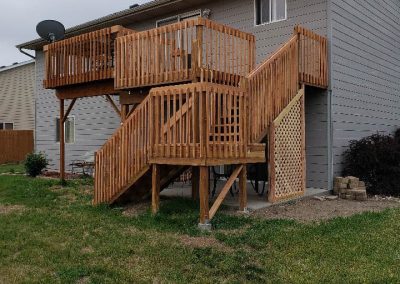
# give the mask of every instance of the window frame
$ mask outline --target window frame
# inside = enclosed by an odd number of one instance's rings
[[[273,15],[272,8],[272,1],[274,0],[268,0],[270,5],[269,10],[270,15],[269,15],[271,20],[268,22],[263,23],[261,18],[260,20],[260,24],[257,23],[257,21],[259,17],[257,9],[257,1],[263,1],[261,0],[254,0],[254,26],[257,27],[258,27],[271,24],[280,22],[285,21],[288,19],[288,14],[287,7],[288,9],[287,0],[283,0],[285,1],[285,16],[283,19],[277,20],[272,20],[272,13]]]
[[[64,136],[65,144],[75,144],[76,142],[76,119],[75,115],[70,115],[72,116],[68,116],[66,121],[64,124]],[[66,122],[72,118],[74,123],[73,124],[73,142],[67,142],[66,135]],[[56,122],[55,137],[55,141],[58,145],[60,142],[60,135],[57,130],[58,128],[59,130],[59,124],[60,118],[58,115],[55,120]]]
[[[156,23],[156,28],[160,28],[163,23],[167,23],[174,20],[178,20],[175,22],[180,22],[186,20],[186,19],[196,17],[196,16],[201,17],[203,16],[203,11],[200,9],[192,11],[185,13],[179,14],[165,18],[157,20]]]
[[[0,122],[0,125],[2,125],[2,129],[1,127],[0,131],[4,131],[9,130],[7,131],[14,130],[15,130],[15,123],[13,122]],[[12,125],[12,129],[6,129],[6,124],[10,124]]]

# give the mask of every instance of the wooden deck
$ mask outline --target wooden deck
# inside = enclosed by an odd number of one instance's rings
[[[84,34],[44,46],[46,72],[45,74],[44,87],[48,89],[55,89],[72,85],[92,82],[114,78],[115,56],[115,49],[114,45],[116,38],[134,32],[120,26],[115,26]]]
[[[135,32],[118,26],[97,31],[45,46],[46,64],[46,77],[44,84],[46,88],[55,88],[60,99],[60,117],[64,118],[71,110],[77,98],[90,96],[105,95],[122,119],[122,125],[95,155],[95,189],[94,204],[112,203],[123,198],[133,199],[128,193],[133,192],[136,200],[151,193],[153,197],[153,213],[158,210],[159,192],[188,167],[193,169],[193,195],[200,198],[201,224],[213,217],[235,179],[240,178],[240,208],[244,210],[246,206],[246,164],[269,162],[270,202],[302,194],[305,184],[304,85],[326,88],[328,84],[327,39],[306,29],[296,26],[293,36],[275,53],[255,68],[255,36],[205,19],[198,18],[142,32]],[[229,164],[237,166],[214,205],[208,209],[208,166]],[[120,95],[121,111],[108,95],[113,93]],[[60,167],[63,171],[64,143],[60,143],[61,160]],[[65,116],[64,99],[73,99]]]
[[[71,85],[91,82],[108,79],[114,79],[116,90],[167,85],[188,82],[209,82],[227,85],[238,86],[241,80],[254,68],[255,60],[255,36],[239,30],[201,18],[198,18],[141,32],[137,32],[117,26],[100,30],[74,37],[48,45],[44,48],[46,63],[46,75],[44,83],[45,88],[60,88]]]

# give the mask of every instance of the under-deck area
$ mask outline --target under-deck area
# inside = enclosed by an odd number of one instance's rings
[[[197,18],[141,32],[116,26],[81,35],[45,46],[46,66],[45,88],[55,89],[60,103],[60,130],[78,98],[104,96],[121,118],[121,126],[95,155],[95,187],[94,204],[136,201],[152,196],[153,212],[158,212],[160,193],[183,173],[191,171],[192,181],[191,196],[200,200],[200,223],[205,224],[213,217],[233,186],[238,181],[239,210],[247,210],[248,179],[247,166],[251,164],[267,163],[268,188],[265,192],[264,202],[276,202],[303,195],[305,191],[305,132],[304,106],[305,86],[327,88],[327,44],[325,38],[301,27],[295,27],[293,35],[279,50],[257,67],[255,65],[255,36],[251,34],[202,18]],[[230,165],[232,170],[219,190],[213,205],[209,208],[210,193],[209,167]],[[60,171],[63,179],[65,168],[65,151],[64,134],[60,132]]]

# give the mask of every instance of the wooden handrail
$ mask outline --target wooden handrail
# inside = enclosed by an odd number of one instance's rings
[[[94,204],[98,204],[107,202],[112,203],[138,178],[150,168],[148,162],[151,145],[151,116],[150,107],[151,97],[148,96],[135,110],[129,118],[124,123],[103,146],[96,154],[95,159],[95,187]]]
[[[247,98],[245,90],[239,88],[208,83],[198,83],[192,84],[157,88],[152,90],[150,94],[153,98],[153,111],[155,120],[153,158],[172,159],[195,159],[205,161],[206,159],[245,158],[247,153]],[[188,108],[188,102],[192,106]]]
[[[228,85],[237,86],[241,78],[245,77],[254,67],[255,55],[255,36],[203,18],[196,18],[125,36],[116,40],[116,77],[115,82],[116,88],[121,89],[194,81],[222,83]]]
[[[44,83],[44,88],[55,88],[69,85],[113,78],[114,66],[114,41],[116,36],[121,36],[133,32],[120,26],[114,26],[112,27],[103,29],[80,35],[50,44],[44,47],[46,72]]]
[[[254,114],[250,118],[250,139],[252,143],[259,143],[265,137],[272,122],[282,111],[297,94],[301,84],[305,84],[325,88],[327,85],[327,39],[313,32],[301,27],[296,27],[294,34],[289,40],[270,57],[260,65],[247,76],[248,82],[247,87],[250,97],[250,106]]]
[[[326,88],[328,85],[328,47],[326,38],[312,31],[296,25],[294,32],[298,37],[299,45],[299,54],[300,58],[299,63],[299,74],[301,82],[310,85]]]

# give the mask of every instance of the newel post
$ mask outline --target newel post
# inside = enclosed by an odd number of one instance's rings
[[[199,21],[197,25],[196,26],[196,38],[193,43],[192,48],[193,48],[192,55],[192,63],[194,63],[193,70],[194,68],[194,81],[198,81],[198,79],[201,83],[203,81],[201,68],[202,68],[203,50],[203,30],[204,22],[203,24],[201,17],[197,20]]]

